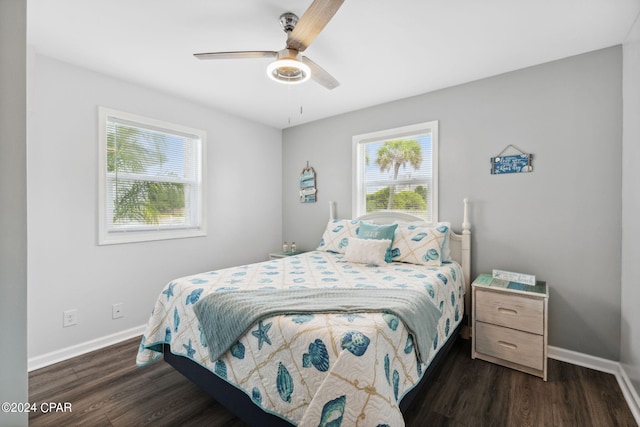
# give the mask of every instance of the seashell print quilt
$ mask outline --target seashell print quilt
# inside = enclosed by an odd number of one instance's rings
[[[173,353],[193,360],[248,394],[256,405],[299,426],[403,426],[404,422],[398,403],[419,381],[429,363],[461,320],[464,312],[464,287],[462,269],[457,263],[448,262],[437,268],[396,262],[379,267],[346,262],[342,254],[314,251],[290,257],[203,273],[174,280],[167,284],[158,297],[143,337],[137,357],[137,365],[142,366],[162,358],[162,344],[169,344]],[[413,340],[404,324],[396,315],[389,313],[313,313],[278,315],[259,320],[217,360],[211,360],[204,335],[194,311],[194,305],[203,297],[219,291],[258,289],[295,289],[316,287],[365,288],[416,289],[425,293],[442,313],[435,336],[423,363],[418,360]]]

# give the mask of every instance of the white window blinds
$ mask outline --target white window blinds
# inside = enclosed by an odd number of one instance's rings
[[[437,222],[437,121],[417,125],[360,135],[354,137],[354,210],[357,215],[383,210],[389,210],[409,213],[423,218],[428,222]]]
[[[101,175],[102,197],[101,243],[162,239],[176,237],[186,237],[204,234],[203,152],[205,132],[107,109],[101,109],[101,166],[104,171]]]

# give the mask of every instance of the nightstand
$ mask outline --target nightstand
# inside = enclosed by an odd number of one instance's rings
[[[477,358],[535,375],[547,380],[548,292],[547,282],[537,281],[535,287],[493,278],[491,274],[481,274],[472,284],[472,358]]]
[[[304,251],[287,252],[280,251],[276,252],[269,253],[269,259],[271,260],[288,257],[291,256],[298,255],[304,252]]]

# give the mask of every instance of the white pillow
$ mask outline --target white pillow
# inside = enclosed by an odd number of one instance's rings
[[[346,248],[344,260],[356,263],[361,263],[369,265],[381,266],[386,264],[385,257],[387,250],[391,243],[391,240],[381,239],[382,240],[372,239],[349,238],[349,242]]]

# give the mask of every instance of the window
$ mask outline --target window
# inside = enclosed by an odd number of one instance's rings
[[[438,121],[424,123],[361,135],[353,136],[353,214],[357,216],[382,210],[388,210],[409,213],[423,218],[428,222],[437,222],[437,161]]]
[[[202,236],[206,235],[205,206],[205,166],[206,132],[131,114],[99,107],[99,244],[107,244]]]

